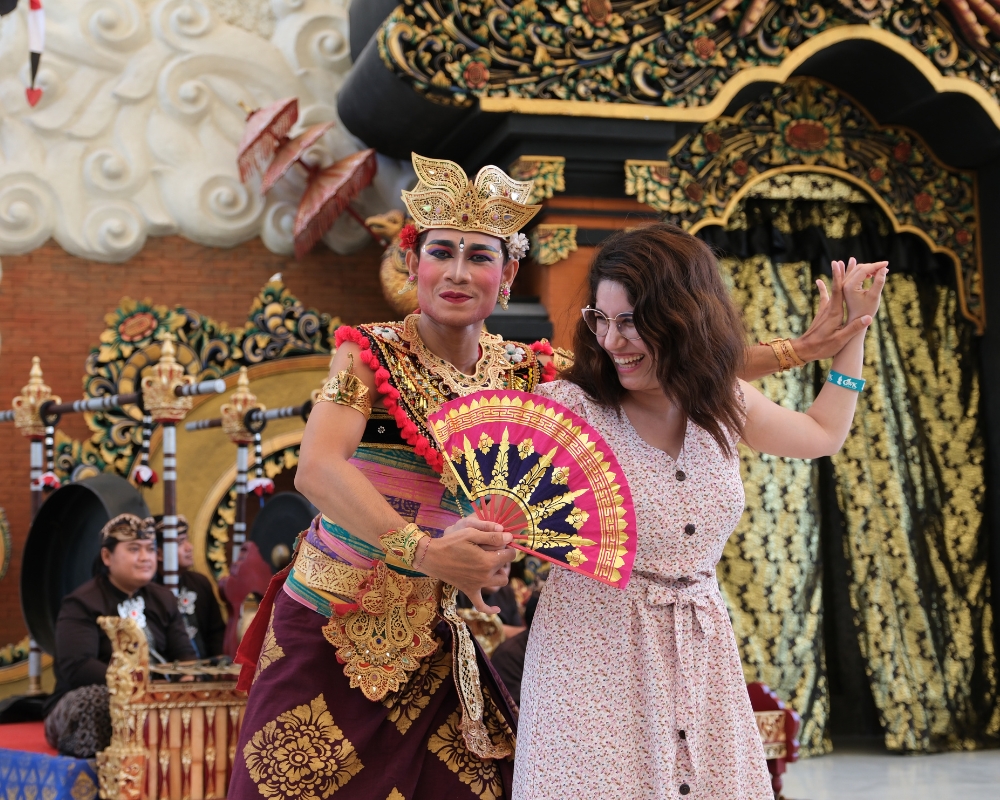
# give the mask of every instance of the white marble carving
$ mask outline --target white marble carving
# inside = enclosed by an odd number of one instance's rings
[[[227,248],[259,235],[271,251],[291,254],[294,213],[305,182],[300,174],[290,174],[264,199],[255,184],[240,184],[235,153],[246,119],[239,102],[255,107],[289,95],[300,98],[299,127],[335,118],[336,95],[350,66],[346,0],[46,0],[47,46],[38,79],[45,92],[39,106],[30,109],[24,97],[28,60],[25,4],[5,18],[0,33],[0,254],[26,253],[53,238],[74,256],[119,263],[139,252],[148,237],[178,234],[203,244]],[[412,180],[408,165],[381,158],[376,183],[355,202],[362,215],[398,207],[399,190]],[[314,149],[310,156],[325,165],[362,146],[338,124]],[[345,214],[325,239],[334,250],[344,253],[367,242],[367,233]]]

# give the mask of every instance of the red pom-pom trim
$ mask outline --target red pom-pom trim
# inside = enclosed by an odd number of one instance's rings
[[[543,366],[541,373],[541,382],[546,383],[554,381],[557,379],[558,375],[554,362],[551,361]]]
[[[370,339],[360,331],[350,326],[342,326],[336,330],[335,341],[338,348],[345,341],[355,342],[361,350],[361,359],[375,374],[376,388],[383,397],[386,408],[395,421],[404,440],[413,447],[418,454],[422,456],[432,469],[440,473],[443,469],[443,459],[440,453],[427,438],[419,434],[419,429],[398,402],[400,395],[399,391],[389,383],[390,373],[381,363],[377,355],[372,351]]]
[[[550,343],[546,340],[539,340],[530,345],[531,350],[537,354],[543,354],[549,356],[553,356],[553,349]]]
[[[399,247],[405,251],[415,249],[419,234],[416,228],[413,224],[406,224],[401,230],[399,234]]]

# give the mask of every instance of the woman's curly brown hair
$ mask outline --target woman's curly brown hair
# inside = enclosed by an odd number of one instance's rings
[[[715,255],[706,244],[674,225],[658,224],[616,233],[606,240],[589,268],[589,306],[596,307],[596,289],[603,280],[621,284],[633,306],[635,327],[655,359],[657,377],[666,394],[699,426],[708,432],[727,456],[734,455],[730,437],[742,435],[745,414],[735,389],[737,376],[746,358],[747,338],[742,319],[724,284]],[[562,377],[575,383],[600,404],[619,410],[625,393],[611,359],[581,317],[577,325],[574,344],[575,363]]]

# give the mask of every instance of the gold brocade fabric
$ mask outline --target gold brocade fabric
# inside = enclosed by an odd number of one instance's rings
[[[960,320],[954,290],[918,284],[911,276],[890,273],[879,314],[866,343],[864,378],[869,381],[859,400],[854,426],[843,450],[833,458],[839,502],[847,524],[851,603],[861,622],[860,644],[890,750],[921,752],[971,748],[985,737],[1000,735],[1000,720],[987,562],[981,537],[984,497],[984,445],[977,417],[980,389],[970,330]]]
[[[747,510],[725,548],[717,573],[733,624],[747,682],[763,681],[804,718],[800,738],[802,754],[817,754],[830,750],[824,731],[829,714],[829,698],[825,676],[822,619],[822,580],[817,467],[810,461],[760,455],[740,445],[741,470],[745,485]],[[811,271],[808,263],[772,264],[768,257],[760,255],[743,260],[726,257],[720,264],[755,342],[800,335],[807,327],[813,313]],[[795,410],[807,408],[814,398],[813,365],[770,376],[757,384],[768,398]]]
[[[1000,734],[996,661],[992,646],[990,588],[981,536],[985,453],[977,415],[980,395],[971,330],[960,319],[955,290],[891,272],[876,321],[866,340],[865,386],[846,447],[832,459],[838,503],[845,521],[849,592],[872,693],[890,750],[922,752],[968,748]],[[732,618],[747,681],[763,681],[803,716],[801,740],[803,755],[830,749],[825,729],[830,712],[824,653],[818,468],[815,463],[762,456],[740,447],[748,510],[726,546],[717,574]],[[808,263],[773,264],[765,255],[744,259],[726,258],[720,263],[755,341],[801,334],[811,318],[812,280]],[[790,408],[805,409],[813,399],[816,377],[826,377],[828,363],[774,375],[757,384],[768,397]]]

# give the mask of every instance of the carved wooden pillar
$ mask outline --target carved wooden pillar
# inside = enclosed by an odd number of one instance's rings
[[[176,423],[182,420],[192,406],[191,396],[178,396],[177,389],[194,384],[194,378],[186,374],[184,368],[176,360],[173,334],[165,333],[161,339],[161,352],[159,360],[151,369],[151,373],[142,379],[142,393],[144,410],[162,427],[163,437],[163,583],[177,595],[178,589],[177,511],[176,498]]]
[[[42,487],[43,461],[43,443],[46,433],[46,427],[40,416],[40,409],[43,404],[50,401],[60,403],[61,399],[51,393],[51,388],[44,383],[39,357],[33,357],[28,383],[21,389],[21,394],[13,399],[12,406],[16,428],[30,441],[30,470],[29,485],[31,496],[31,517],[33,521],[43,501]],[[41,694],[41,651],[39,645],[32,639],[29,646],[29,694]]]
[[[249,389],[249,381],[246,367],[241,367],[236,391],[231,395],[229,403],[223,405],[220,410],[223,430],[237,446],[236,507],[230,564],[235,564],[246,541],[246,517],[248,454],[248,446],[254,439],[254,434],[246,426],[246,414],[252,410],[264,411],[265,407],[257,403],[257,398]]]

